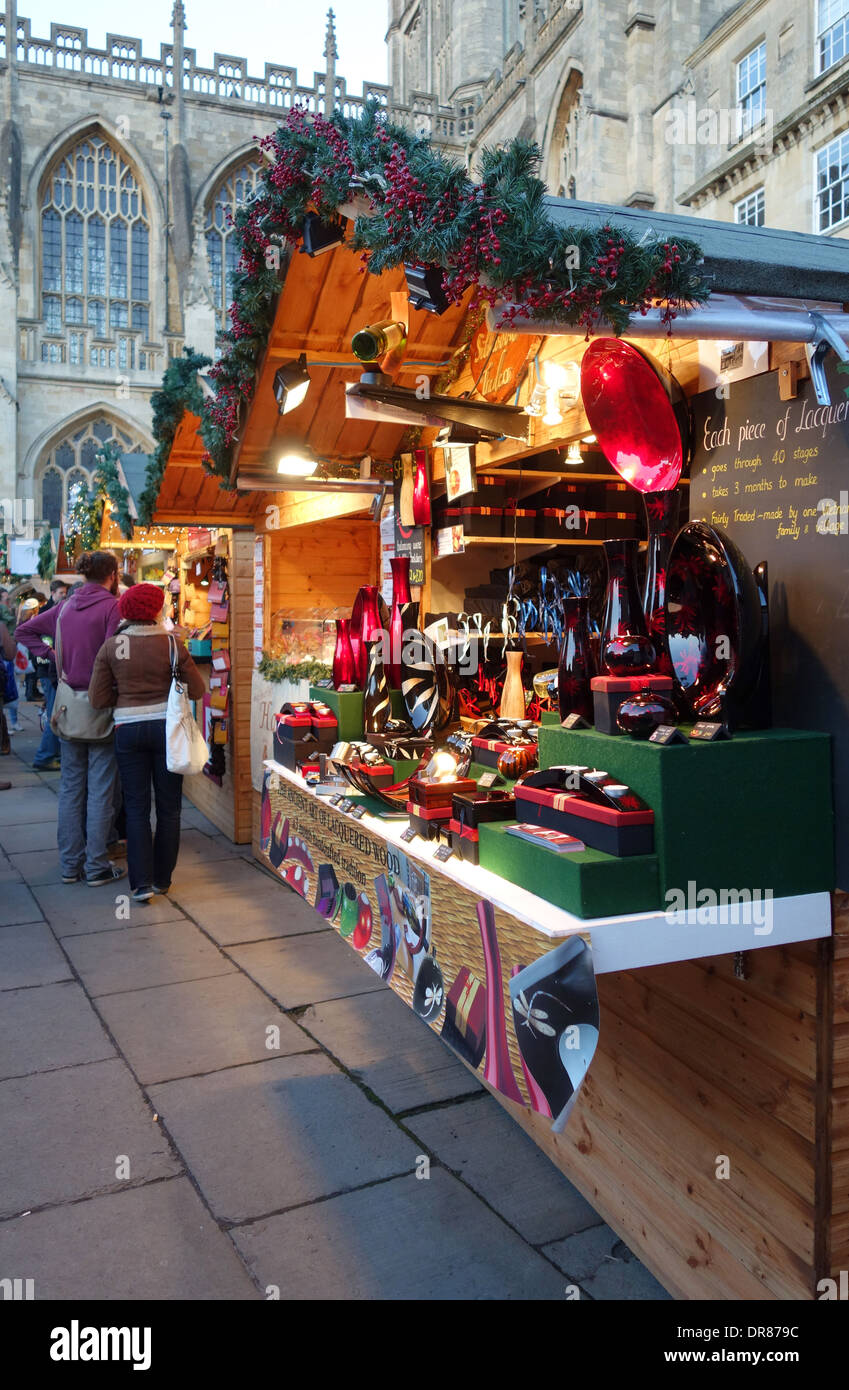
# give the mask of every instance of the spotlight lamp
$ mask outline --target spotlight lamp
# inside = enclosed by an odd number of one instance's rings
[[[405,262],[404,268],[410,304],[412,308],[440,315],[449,307],[449,301],[443,288],[443,269],[436,265],[413,265]]]
[[[310,477],[317,470],[318,460],[304,453],[293,450],[289,450],[280,457],[277,466],[277,473],[287,477]]]
[[[580,443],[576,440],[571,442],[568,447],[565,458],[565,463],[569,466],[581,466],[583,460],[580,447]]]
[[[314,257],[344,243],[344,222],[340,219],[324,222],[317,213],[311,212],[306,214],[302,233],[303,241],[300,249],[301,253]]]
[[[283,364],[275,374],[273,383],[274,391],[280,415],[286,414],[301,404],[306,396],[311,380],[307,367],[306,356],[302,353],[298,359]]]

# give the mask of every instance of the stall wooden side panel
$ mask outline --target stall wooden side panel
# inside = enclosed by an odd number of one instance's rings
[[[324,617],[337,609],[349,611],[361,585],[376,582],[379,534],[377,527],[372,523],[328,520],[319,524],[269,532],[268,542],[268,578],[269,618],[279,612],[290,618]]]
[[[832,1202],[831,1239],[829,1270],[831,1277],[839,1280],[841,1272],[849,1270],[849,893],[836,895],[833,946],[832,1003],[834,1023],[832,1063],[833,1071],[833,1087],[831,1093],[831,1198]]]

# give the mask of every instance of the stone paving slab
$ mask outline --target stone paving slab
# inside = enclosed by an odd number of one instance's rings
[[[346,999],[330,1001],[309,1007],[301,1017],[302,1024],[324,1047],[367,1085],[395,1113],[481,1091],[482,1087],[445,1045],[390,989]]]
[[[229,859],[239,859],[242,847],[221,836],[213,836],[193,827],[189,822],[185,810],[182,815],[180,850],[178,869],[188,863],[203,862],[217,863],[225,856]]]
[[[44,786],[28,786],[5,793],[0,793],[0,825],[20,825],[33,822],[56,821],[58,810],[58,797]]]
[[[597,1225],[601,1218],[573,1185],[489,1095],[469,1102],[409,1117],[405,1123],[427,1149],[493,1206],[532,1245],[550,1242],[556,1233],[565,1235]]]
[[[56,823],[49,821],[41,824],[8,825],[0,827],[0,847],[9,855],[31,851],[56,849],[57,840]],[[0,778],[2,778],[2,768],[0,768]]]
[[[115,1050],[83,990],[75,982],[64,982],[35,988],[4,992],[0,1009],[0,1079],[71,1066],[113,1057]]]
[[[83,882],[71,885],[53,884],[36,886],[34,895],[42,911],[60,939],[79,935],[111,931],[155,923],[185,921],[184,915],[178,906],[166,896],[158,896],[146,903],[134,903],[130,897],[129,879],[125,876],[111,885],[92,887]]]
[[[260,1297],[227,1235],[220,1231],[186,1178],[179,1177],[47,1210],[0,1224],[0,1269],[21,1270],[34,1279],[36,1300],[246,1300]]]
[[[98,1006],[124,1054],[143,1085],[316,1049],[313,1040],[275,1007],[259,989],[237,971],[228,975],[101,997]],[[280,1045],[269,1049],[269,1026],[280,1031],[270,1039]]]
[[[0,1194],[0,1216],[19,1215],[25,1210],[117,1189],[124,1185],[116,1176],[116,1164],[120,1155],[128,1156],[130,1184],[170,1175],[181,1170],[124,1062],[116,1059],[0,1082],[0,1171],[4,1172]]]
[[[43,848],[42,849],[9,854],[9,861],[15,870],[32,886],[38,886],[61,883],[62,873],[58,848]]]
[[[11,861],[7,856],[3,855],[0,859],[0,884],[5,885],[9,883],[24,883],[19,870],[14,867]]]
[[[232,959],[287,1009],[387,988],[379,978],[333,930],[314,934],[229,948],[228,953]]]
[[[544,1247],[545,1253],[594,1300],[667,1300],[671,1297],[611,1228],[604,1223]]]
[[[203,935],[194,924],[184,920],[139,926],[127,931],[104,932],[64,938],[64,946],[91,997],[232,973],[234,966]]]
[[[267,887],[263,884],[251,888],[250,895],[236,891],[185,888],[175,883],[172,892],[173,900],[188,916],[203,924],[204,929],[222,946],[304,934],[327,932],[328,928],[316,912],[283,886],[270,882]]]
[[[201,859],[178,862],[172,882],[172,895],[177,896],[180,891],[188,892],[200,898],[213,898],[222,893],[236,894],[248,902],[269,888],[276,891],[276,896],[280,897],[280,888],[269,875],[265,874],[260,868],[237,856],[230,856],[226,859],[205,860]]]
[[[397,1126],[322,1054],[302,1054],[217,1072],[208,1076],[154,1086],[149,1090],[167,1127],[216,1216],[222,1220],[240,1222],[414,1169],[416,1148]]]
[[[0,927],[22,923],[37,922],[43,920],[42,912],[28,886],[24,882],[5,881],[0,892]]]
[[[282,1300],[414,1300],[420,1304],[438,1300],[565,1300],[566,1279],[541,1256],[530,1248],[452,1176],[434,1168],[427,1180],[406,1176],[234,1229],[231,1234],[260,1286],[278,1285]]]
[[[70,967],[47,924],[36,922],[0,928],[0,991],[4,991],[43,985],[73,978]]]

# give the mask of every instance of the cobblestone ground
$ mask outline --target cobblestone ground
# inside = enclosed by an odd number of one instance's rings
[[[588,1204],[446,1049],[306,905],[252,862],[249,849],[234,846],[186,801],[181,852],[171,896],[132,907],[112,889],[61,885],[55,840],[58,774],[36,774],[30,768],[38,737],[34,707],[21,704],[22,728],[0,766],[0,778],[14,782],[0,797],[0,1276],[33,1280],[36,1299],[298,1299],[565,1299],[576,1284],[583,1299],[658,1300],[669,1296]]]

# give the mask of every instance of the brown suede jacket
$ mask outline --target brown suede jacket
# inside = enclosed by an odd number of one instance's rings
[[[91,705],[96,708],[131,708],[162,704],[167,701],[171,683],[170,646],[167,632],[157,624],[133,623],[122,625],[114,635],[106,640],[96,656],[88,692]],[[178,656],[178,670],[190,699],[199,700],[207,691],[204,681],[182,641],[175,636]]]

